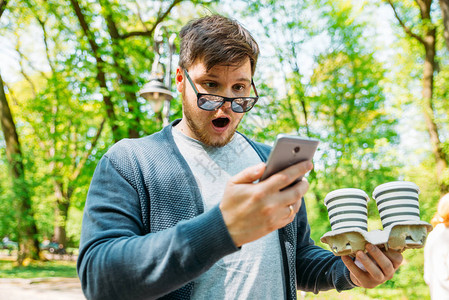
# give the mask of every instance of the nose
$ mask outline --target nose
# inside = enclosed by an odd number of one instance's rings
[[[221,106],[220,110],[221,109],[226,110],[230,110],[231,108],[231,102],[227,101]]]
[[[232,112],[232,107],[230,106],[232,106],[230,101],[226,101],[216,110],[219,110],[227,114],[231,112]]]
[[[223,88],[220,93],[217,94],[221,96],[223,97],[227,97],[228,98],[233,97],[231,89]],[[218,109],[226,111],[228,110],[231,110],[231,102],[227,101],[225,101],[223,105]]]

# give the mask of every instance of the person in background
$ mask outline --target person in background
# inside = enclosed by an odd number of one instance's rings
[[[45,236],[44,235],[43,240],[41,245],[44,246],[48,246],[50,243],[50,241],[47,236]]]
[[[449,194],[445,194],[439,201],[437,211],[430,223],[435,227],[429,234],[424,249],[424,279],[430,290],[431,299],[440,300],[449,299]]]
[[[90,299],[296,299],[297,289],[315,292],[331,289],[346,290],[357,286],[372,288],[393,277],[402,260],[402,255],[394,251],[383,251],[374,245],[366,245],[367,252],[359,251],[356,258],[366,270],[360,269],[350,257],[337,257],[331,252],[316,246],[310,236],[310,229],[303,197],[309,186],[305,178],[287,189],[283,189],[312,169],[312,163],[307,161],[296,164],[262,181],[258,181],[263,174],[270,147],[251,140],[236,130],[243,117],[256,104],[258,97],[253,79],[259,50],[257,43],[248,31],[236,21],[219,15],[213,15],[190,21],[181,31],[180,59],[175,78],[178,92],[182,94],[183,118],[175,121],[157,133],[140,139],[125,139],[113,146],[101,159],[95,171],[88,193],[83,219],[78,270],[84,293]]]

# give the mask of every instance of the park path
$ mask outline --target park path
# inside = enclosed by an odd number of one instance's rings
[[[58,300],[86,300],[82,292],[80,282],[78,278],[59,278],[45,278],[23,279],[18,279],[0,278],[0,300]]]

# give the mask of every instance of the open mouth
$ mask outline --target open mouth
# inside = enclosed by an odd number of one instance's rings
[[[229,124],[230,120],[229,118],[225,117],[219,117],[221,118],[217,118],[211,121],[215,127],[221,128],[225,127]]]

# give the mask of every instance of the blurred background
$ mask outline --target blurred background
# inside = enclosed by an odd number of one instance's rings
[[[83,0],[0,0],[0,178],[0,278],[76,278],[75,266],[84,204],[90,181],[97,162],[110,146],[121,139],[142,137],[160,130],[164,124],[181,117],[181,101],[173,86],[173,76],[178,60],[179,45],[178,32],[188,20],[209,14],[218,13],[236,18],[251,32],[259,44],[261,51],[254,80],[261,98],[255,108],[245,116],[238,130],[259,141],[272,144],[278,132],[318,138],[321,142],[314,161],[315,168],[308,176],[310,187],[306,200],[313,240],[325,248],[318,239],[331,228],[323,200],[331,190],[350,187],[364,189],[370,196],[376,185],[395,180],[413,181],[419,186],[421,219],[429,222],[435,212],[438,199],[449,190],[449,118],[449,0],[374,0],[370,1],[318,0],[201,1]],[[373,290],[358,289],[342,293],[300,294],[300,297],[330,299],[427,299],[429,293],[423,279],[423,253],[420,249],[404,251],[405,261],[393,279]],[[382,228],[375,203],[371,200],[368,204],[370,230]]]

